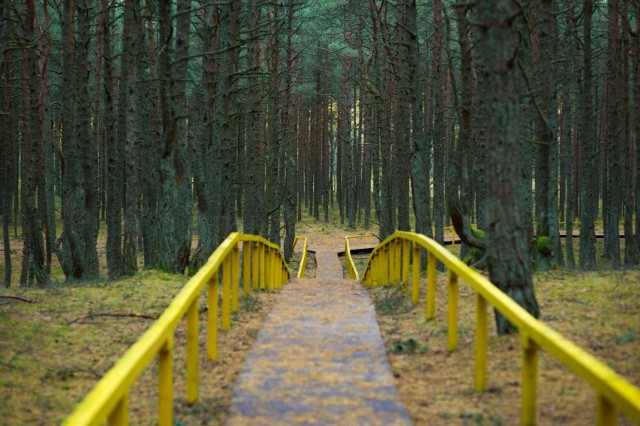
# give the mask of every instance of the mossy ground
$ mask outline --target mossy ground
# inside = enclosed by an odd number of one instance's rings
[[[425,298],[423,281],[420,305],[411,306],[408,293],[401,288],[379,288],[370,290],[376,305],[379,323],[401,394],[416,425],[503,425],[518,424],[520,417],[521,353],[519,335],[496,337],[493,313],[489,312],[490,336],[488,370],[488,392],[475,393],[475,298],[473,290],[465,285],[460,285],[459,314],[459,350],[452,354],[447,352],[447,310],[446,273],[437,273],[437,312],[435,321],[425,321]],[[536,273],[534,278],[537,297],[541,307],[543,321],[569,339],[600,359],[635,385],[640,387],[640,270],[602,270],[586,272],[558,268],[551,271]],[[538,422],[544,425],[567,424],[575,425],[594,424],[595,394],[590,387],[549,354],[541,351],[538,382]],[[634,424],[620,414],[618,425]],[[360,269],[365,267],[366,256],[357,260]]]
[[[186,281],[187,277],[150,271],[114,283],[104,279],[88,282],[64,283],[60,268],[53,263],[53,283],[48,289],[23,289],[16,286],[21,245],[16,242],[11,244],[14,261],[14,287],[0,290],[0,295],[21,296],[38,302],[33,304],[0,299],[0,423],[10,425],[59,424],[83,396],[150,324],[151,320],[132,316],[110,317],[96,314],[130,314],[159,315]],[[378,318],[402,398],[416,424],[465,424],[506,425],[519,423],[520,397],[520,349],[518,336],[497,337],[492,330],[489,363],[489,392],[479,394],[474,392],[474,297],[470,289],[462,284],[460,302],[460,350],[452,355],[446,351],[446,311],[445,274],[439,274],[437,319],[429,322],[424,321],[424,294],[418,307],[412,307],[401,291],[383,293],[381,303],[394,306],[386,315],[378,311]],[[536,290],[545,322],[604,361],[635,384],[640,386],[640,272],[603,270],[587,273],[557,269],[536,275]],[[257,293],[234,318],[231,332],[220,334],[220,361],[213,363],[207,360],[201,338],[201,403],[189,408],[184,401],[184,325],[178,326],[175,348],[175,411],[178,424],[225,424],[233,384],[242,366],[243,360],[276,296],[272,293]],[[538,398],[540,424],[593,424],[594,391],[547,354],[541,356]],[[131,390],[132,424],[156,424],[156,386],[155,365],[151,364]],[[329,224],[306,217],[297,232],[308,237],[312,249],[320,245],[340,248],[340,240],[346,235],[367,232],[362,229],[351,230],[344,227],[334,213]],[[200,317],[201,337],[206,332],[205,312]],[[307,267],[307,277],[313,276],[314,267],[311,259]],[[102,244],[98,254],[105,254]],[[383,300],[392,296],[397,300]]]

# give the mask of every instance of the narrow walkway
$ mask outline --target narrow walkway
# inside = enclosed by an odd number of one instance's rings
[[[367,292],[358,281],[341,279],[341,267],[335,253],[325,258],[317,251],[318,276],[325,278],[293,280],[281,290],[276,305],[265,321],[234,388],[229,425],[411,425],[405,408],[400,400],[376,320],[373,306]],[[339,269],[339,279],[334,277]]]
[[[343,271],[342,266],[336,253],[331,251],[321,250],[317,251],[315,256],[317,265],[316,278],[343,279]]]

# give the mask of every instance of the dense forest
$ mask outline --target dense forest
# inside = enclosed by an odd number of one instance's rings
[[[414,230],[443,242],[445,225],[453,224],[467,246],[486,251],[493,280],[509,279],[529,283],[531,262],[543,269],[556,265],[592,269],[597,266],[596,231],[604,234],[604,255],[610,266],[639,264],[640,190],[640,4],[639,0],[269,0],[0,0],[0,191],[4,252],[4,284],[11,286],[11,241],[22,240],[20,286],[48,284],[53,259],[58,260],[67,279],[89,279],[99,275],[98,234],[104,224],[108,278],[115,279],[138,272],[140,252],[145,266],[180,273],[199,267],[230,231],[243,230],[283,245],[287,257],[291,256],[296,224],[305,215],[328,222],[333,211],[347,227],[380,225],[375,231],[383,239],[395,230]],[[561,244],[560,233],[580,235]]]

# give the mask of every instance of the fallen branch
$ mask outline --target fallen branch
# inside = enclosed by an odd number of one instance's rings
[[[79,322],[86,319],[90,319],[100,317],[123,318],[137,318],[144,319],[157,320],[157,316],[129,313],[94,313],[96,314],[91,314],[77,318],[67,323],[69,325]]]
[[[20,296],[0,295],[0,299],[5,299],[21,301],[27,303],[35,304],[40,302],[34,300],[28,299]]]

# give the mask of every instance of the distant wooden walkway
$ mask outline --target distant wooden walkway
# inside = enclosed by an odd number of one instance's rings
[[[356,281],[342,279],[342,268],[335,253],[318,251],[316,255],[318,270],[316,279],[295,279],[285,286],[278,295],[277,303],[263,325],[233,391],[232,404],[228,425],[410,425],[411,423],[405,408],[400,400],[376,320],[373,306],[366,290]]]

